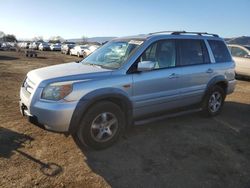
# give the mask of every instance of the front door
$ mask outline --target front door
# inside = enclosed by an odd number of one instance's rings
[[[180,70],[176,66],[176,49],[175,40],[160,40],[150,45],[135,63],[142,61],[151,61],[155,62],[155,66],[153,70],[149,71],[137,72],[133,73],[133,97],[132,97],[134,108],[134,116],[138,117],[157,112],[174,108],[181,105],[178,101],[179,97],[179,93],[178,86]]]

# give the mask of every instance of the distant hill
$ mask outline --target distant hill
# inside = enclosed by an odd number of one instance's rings
[[[93,37],[91,38],[87,38],[87,42],[96,42],[101,43],[112,40],[113,39],[117,37]],[[77,42],[75,43],[79,42],[82,42],[82,39],[67,39],[67,41],[72,42]]]
[[[229,44],[233,44],[246,45],[250,45],[250,36],[241,36],[243,37],[229,38],[225,38],[225,41]]]

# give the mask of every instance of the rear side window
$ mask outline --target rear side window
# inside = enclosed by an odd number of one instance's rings
[[[208,54],[207,49],[203,40],[196,40],[184,39],[180,39],[182,40],[178,40],[179,59],[179,66],[183,66],[201,64],[210,63],[209,57]]]
[[[208,42],[212,51],[216,62],[220,63],[221,62],[227,62],[232,61],[231,56],[224,42],[222,41],[212,40],[208,40]]]

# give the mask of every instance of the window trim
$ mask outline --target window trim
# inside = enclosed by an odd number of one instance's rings
[[[178,55],[177,55],[178,53],[177,52],[176,39],[162,39],[155,41],[148,45],[148,46],[139,56],[136,60],[130,67],[127,71],[127,74],[131,74],[138,73],[148,72],[160,70],[166,69],[177,68]],[[143,71],[143,72],[135,70],[136,71],[130,70],[134,68],[131,67],[135,66],[136,63],[140,63],[138,61],[141,57],[143,53],[147,51],[150,47],[156,43],[160,42],[162,41],[173,41],[175,45],[175,57],[176,55],[175,60],[176,58],[175,66],[171,67],[167,67],[155,69],[153,69],[149,71]]]
[[[147,72],[162,70],[166,69],[170,69],[184,67],[189,67],[203,65],[207,65],[213,63],[211,59],[209,48],[211,47],[205,42],[208,42],[204,39],[188,39],[182,38],[178,39],[174,38],[176,39],[162,39],[155,41],[150,44],[149,45],[139,56],[136,60],[130,67],[127,71],[126,74],[135,74]],[[158,42],[162,42],[160,41],[174,41],[175,45],[176,59],[175,66],[173,67],[167,67],[155,69],[149,71],[145,71],[141,72],[136,70],[137,71],[133,71],[132,68],[135,64],[135,63],[139,63],[137,61],[139,60],[143,53],[151,47],[151,45],[153,45]],[[178,40],[198,40],[204,44],[202,48],[202,44],[201,46],[203,55],[204,54],[204,50],[208,51],[207,52],[209,62],[205,62],[197,64],[184,65],[180,65],[180,59],[179,44]],[[204,57],[203,60],[204,62]]]

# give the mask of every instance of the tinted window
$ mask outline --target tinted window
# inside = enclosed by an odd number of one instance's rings
[[[182,40],[178,40],[179,52],[179,65],[182,66],[199,64],[208,63],[210,62],[208,55],[208,54],[204,41],[200,40],[194,40],[184,39]]]
[[[240,48],[236,47],[231,47],[231,52],[232,56],[240,57],[244,57],[248,55],[247,51],[244,50]]]
[[[231,57],[231,56],[224,42],[222,41],[212,40],[208,40],[208,42],[210,46],[214,56],[216,62],[228,62],[232,60]]]
[[[155,69],[163,68],[174,67],[176,63],[176,58],[175,41],[173,40],[162,40],[153,44],[141,55],[140,60],[141,61],[151,61],[155,62]]]

